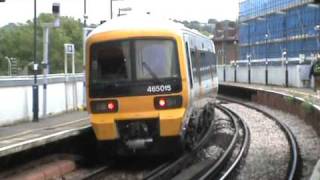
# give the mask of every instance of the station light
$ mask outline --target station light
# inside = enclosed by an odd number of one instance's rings
[[[60,14],[60,3],[53,3],[52,8],[52,14],[56,16],[59,16]]]
[[[56,28],[60,27],[60,3],[53,3],[52,6],[52,13],[55,17],[55,19],[53,23],[53,26]]]
[[[5,2],[5,0],[0,0],[0,2]]]

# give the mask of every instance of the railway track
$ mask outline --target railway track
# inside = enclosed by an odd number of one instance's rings
[[[228,165],[227,159],[226,158],[223,162],[221,159],[220,163],[216,163],[214,167],[213,166],[211,170],[206,173],[204,171],[204,174],[201,179],[205,179],[214,178],[222,180],[225,179],[231,175],[233,171],[240,162],[240,161],[244,156],[249,147],[250,139],[250,131],[248,127],[241,117],[236,114],[236,113],[229,109],[220,105],[216,107],[218,107],[219,108],[230,116],[233,116],[233,119],[237,119],[239,122],[239,124],[244,132],[243,133],[243,137],[239,139],[240,141],[241,147],[236,156],[234,160]],[[224,172],[219,175],[219,167],[225,167],[223,166],[227,166],[224,170]],[[218,175],[220,177],[214,177],[214,175]]]
[[[148,174],[144,179],[152,180],[159,179],[211,179],[213,178],[224,179],[230,175],[232,171],[240,161],[244,154],[249,144],[249,136],[250,132],[244,121],[232,111],[220,105],[215,106],[229,117],[233,124],[235,129],[235,132],[230,143],[229,144],[222,155],[215,161],[208,162],[205,167],[195,173],[186,175],[189,177],[184,176],[179,178],[179,175],[173,175],[177,170],[177,169],[181,168],[180,164],[186,164],[188,159],[192,159],[194,154],[198,151],[202,145],[200,145],[191,152],[185,154],[177,160],[163,164]],[[232,163],[229,163],[229,159],[232,154],[235,146],[240,143],[241,147],[237,154]],[[244,132],[244,136],[240,138],[239,132],[241,128]],[[212,130],[211,127],[209,130],[209,135]],[[205,137],[203,140],[204,141],[208,140]],[[221,173],[223,170],[223,174]]]
[[[299,161],[299,147],[298,147],[296,139],[293,133],[288,126],[275,117],[269,113],[266,112],[259,108],[249,104],[242,101],[231,98],[220,96],[218,98],[220,101],[236,103],[254,110],[262,114],[275,122],[281,130],[282,130],[286,137],[290,147],[290,160],[288,165],[286,179],[290,180],[298,178],[297,177],[297,172]]]
[[[230,176],[235,168],[239,163],[246,151],[249,146],[249,139],[250,133],[248,128],[244,121],[235,113],[231,110],[227,108],[217,104],[216,108],[222,112],[229,118],[234,129],[235,130],[230,141],[225,148],[223,153],[218,157],[220,158],[204,163],[207,164],[197,171],[191,173],[187,173],[187,177],[180,174],[188,172],[188,165],[191,166],[193,160],[194,160],[197,153],[206,146],[208,146],[208,142],[211,137],[214,130],[214,123],[212,123],[206,133],[197,145],[190,151],[185,153],[177,159],[171,160],[161,164],[157,167],[144,175],[143,179],[147,180],[170,179],[225,179]],[[83,179],[103,179],[103,174],[106,174],[111,169],[112,163],[110,165],[99,168],[86,175],[81,178]],[[236,151],[235,146],[241,146]],[[242,136],[240,132],[242,129]]]
[[[276,118],[256,107],[236,100],[223,97],[219,97],[220,103],[216,105],[217,110],[223,113],[230,121],[233,127],[234,131],[230,140],[224,148],[223,153],[213,160],[208,160],[197,168],[189,168],[196,165],[194,161],[198,153],[210,145],[209,141],[214,135],[214,123],[211,123],[209,128],[199,143],[190,150],[174,160],[170,160],[155,166],[154,170],[147,171],[143,170],[143,166],[140,171],[144,171],[143,176],[138,176],[141,178],[134,178],[137,179],[157,180],[160,179],[202,179],[200,180],[209,179],[219,179],[221,180],[229,178],[235,178],[237,175],[236,169],[246,155],[250,146],[250,130],[245,120],[231,108],[225,105],[229,103],[236,103],[257,111],[275,122],[284,133],[290,146],[290,161],[287,170],[286,179],[290,180],[296,178],[296,172],[298,164],[298,148],[294,136],[288,127]],[[97,165],[87,168],[85,167],[74,172],[73,175],[66,175],[64,179],[105,179],[106,175],[113,176],[111,175],[116,170],[114,161],[111,161],[107,164],[101,165]],[[123,174],[128,173],[124,167]]]

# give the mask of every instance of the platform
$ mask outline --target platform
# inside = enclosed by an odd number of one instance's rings
[[[314,104],[318,106],[320,106],[320,98],[317,94],[317,93],[312,90],[314,89],[301,88],[297,88],[287,87],[289,88],[278,86],[270,86],[255,84],[240,83],[224,82],[218,82],[222,85],[226,85],[242,87],[256,90],[256,89],[260,90],[273,91],[279,93],[288,95],[296,97],[301,98]]]
[[[73,136],[77,135],[91,127],[88,118],[88,113],[86,112],[75,111],[53,116],[39,120],[39,122],[33,122],[23,123],[5,127],[0,127],[0,157],[6,156],[15,153],[23,151],[44,145],[48,143],[64,139]]]

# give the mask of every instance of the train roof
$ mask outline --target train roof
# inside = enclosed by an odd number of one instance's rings
[[[205,36],[196,30],[187,28],[183,24],[174,22],[170,20],[160,18],[152,16],[153,15],[129,15],[125,16],[121,16],[113,19],[102,24],[95,29],[91,32],[88,38],[93,35],[96,34],[104,32],[108,32],[122,30],[152,30],[157,29],[168,30],[176,33],[181,35],[186,32],[189,33],[200,36],[204,38],[208,38],[209,37]]]

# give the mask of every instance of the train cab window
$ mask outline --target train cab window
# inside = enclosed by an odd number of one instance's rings
[[[121,42],[113,42],[105,43],[101,45],[97,46],[93,45],[92,48],[92,53],[91,74],[92,78],[96,81],[106,81],[110,82],[115,81],[127,80],[131,79],[130,56],[129,41],[123,41]]]
[[[172,40],[136,40],[134,44],[135,48],[136,70],[138,80],[148,79],[169,78],[175,78],[179,77],[179,71],[177,53],[175,45]]]
[[[108,42],[103,42],[92,45],[90,51],[90,71],[89,88],[90,97],[95,98],[121,96],[144,95],[148,93],[157,93],[159,92],[147,91],[148,87],[153,86],[155,82],[164,84],[168,87],[166,91],[162,91],[158,93],[171,93],[181,91],[181,83],[179,63],[177,47],[175,41],[164,39],[131,39],[129,40],[123,40]]]

